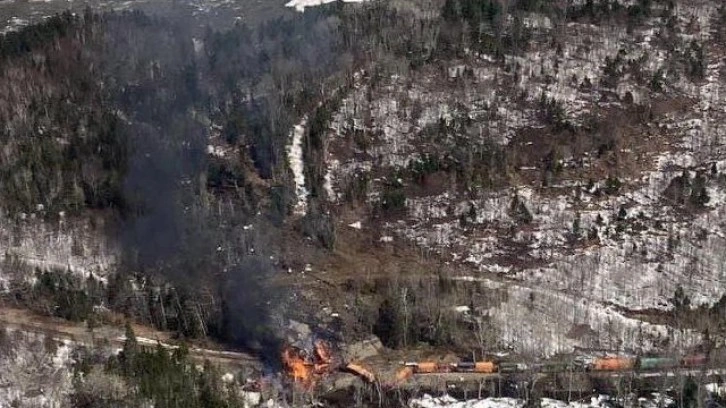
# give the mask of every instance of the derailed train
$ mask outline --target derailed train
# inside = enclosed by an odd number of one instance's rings
[[[404,363],[404,368],[414,374],[461,373],[478,373],[482,374],[505,373],[587,371],[598,372],[637,371],[658,371],[670,369],[706,367],[709,363],[709,357],[704,354],[691,354],[681,358],[665,357],[621,357],[603,357],[588,359],[573,359],[568,361],[527,363],[502,361],[501,362],[489,361],[446,363],[430,362],[420,362]]]
[[[708,366],[709,360],[707,354],[691,354],[681,358],[667,357],[613,357],[597,358],[593,359],[592,363],[584,367],[592,371],[629,371],[633,370],[646,371],[657,371],[678,368],[696,368]]]

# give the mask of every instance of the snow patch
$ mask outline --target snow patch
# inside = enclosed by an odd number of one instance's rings
[[[434,397],[428,394],[425,394],[420,398],[413,399],[410,403],[410,408],[439,408],[443,407],[450,408],[521,408],[526,403],[522,400],[510,398],[490,398],[475,400],[460,401],[448,395],[438,397]]]
[[[631,396],[624,399],[619,399],[606,395],[596,395],[584,400],[567,402],[543,397],[536,406],[544,408],[608,408],[614,406],[638,406],[642,408],[652,408],[669,406],[675,402],[672,398],[660,393],[653,393],[648,397],[641,397],[636,400]],[[444,395],[440,397],[435,397],[425,393],[422,397],[413,399],[409,403],[409,408],[520,408],[527,404],[525,400],[510,398],[489,398],[460,401],[448,395]]]
[[[330,3],[331,3],[337,0],[292,0],[285,4],[286,8],[287,7],[295,8],[297,12],[304,12],[306,7],[312,7]],[[343,2],[348,3],[353,3],[362,2],[366,0],[342,0]]]
[[[305,133],[305,127],[307,123],[307,117],[304,117],[299,124],[295,125],[291,133],[291,143],[287,146],[288,162],[293,175],[297,200],[294,210],[295,215],[305,216],[307,210],[307,200],[309,193],[305,185],[305,181],[303,153],[303,137]]]

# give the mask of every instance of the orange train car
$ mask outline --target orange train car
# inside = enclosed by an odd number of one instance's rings
[[[476,362],[474,368],[474,372],[479,373],[493,373],[497,371],[497,367],[493,362],[489,361],[484,361],[480,362]]]
[[[369,383],[375,383],[376,377],[370,370],[360,364],[352,363],[347,364],[344,369],[364,379]]]
[[[598,358],[594,359],[592,366],[592,370],[597,371],[621,371],[632,370],[635,366],[636,359],[632,358],[622,357],[608,357],[604,358]]]
[[[438,373],[442,371],[438,363],[434,362],[418,362],[414,367],[414,373],[427,374]]]
[[[457,363],[453,365],[453,369],[457,372],[470,372],[488,374],[497,372],[498,368],[497,364],[491,361],[482,361],[478,362],[463,362]]]

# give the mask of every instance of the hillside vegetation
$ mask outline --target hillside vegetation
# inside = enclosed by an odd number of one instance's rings
[[[406,351],[426,349],[465,355],[510,352],[534,358],[572,352],[675,353],[714,346],[723,340],[725,255],[724,98],[726,7],[716,1],[636,0],[632,1],[460,0],[429,1],[392,0],[355,4],[334,3],[253,25],[200,29],[178,20],[136,12],[61,14],[0,38],[0,229],[2,302],[92,325],[119,315],[189,339],[215,339],[256,353],[273,365],[295,319],[345,342],[376,334],[387,347]],[[191,369],[184,355],[144,352],[134,364],[111,358],[105,373],[135,383],[137,397],[165,403],[165,392],[131,371],[147,372],[150,364],[198,403],[221,386]]]

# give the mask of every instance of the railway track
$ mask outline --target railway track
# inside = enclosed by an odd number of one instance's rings
[[[532,395],[543,395],[558,398],[581,397],[591,395],[627,392],[627,390],[636,390],[640,392],[661,392],[671,389],[677,389],[686,377],[691,376],[699,379],[699,383],[723,383],[726,376],[726,368],[683,369],[645,372],[630,371],[626,372],[581,372],[521,373],[512,374],[494,373],[489,374],[469,373],[443,373],[415,375],[406,384],[401,384],[401,388],[413,391],[440,392],[464,398],[494,396],[517,396],[525,399]]]
[[[673,379],[690,376],[712,379],[726,378],[726,363],[719,360],[713,365],[706,365],[698,367],[674,367],[658,370],[587,371],[582,369],[573,370],[561,365],[538,371],[534,369],[511,372],[491,372],[487,373],[467,372],[434,372],[413,374],[407,382],[399,384],[402,388],[428,388],[432,389],[463,388],[481,391],[483,387],[492,391],[492,385],[496,387],[507,381],[525,381],[530,383],[545,382],[547,378],[571,377],[573,383],[582,384],[591,384],[593,380],[609,380],[616,381],[624,379],[652,380]],[[80,324],[61,319],[38,315],[24,309],[0,307],[0,327],[22,332],[42,334],[61,341],[68,341],[89,346],[97,345],[120,350],[125,340],[123,327],[113,325],[103,325],[90,329]],[[255,357],[246,353],[224,349],[220,347],[204,347],[192,344],[189,348],[190,356],[197,361],[207,360],[225,366],[261,368],[261,362]],[[145,326],[133,325],[138,344],[143,347],[162,347],[173,350],[178,347],[170,333],[155,330]],[[583,391],[588,386],[582,386]]]
[[[10,330],[28,333],[35,333],[51,337],[59,341],[67,341],[88,346],[102,346],[120,349],[125,341],[123,326],[103,325],[90,329],[79,323],[70,322],[62,319],[38,315],[24,309],[0,307],[0,326]],[[204,347],[192,344],[189,348],[189,353],[192,358],[198,361],[208,360],[214,363],[227,366],[240,366],[256,368],[262,367],[260,361],[250,354],[224,349],[220,347]],[[171,333],[160,331],[142,325],[132,325],[139,345],[143,347],[154,348],[159,346],[169,349],[174,349],[179,347],[174,341]]]
[[[550,376],[555,375],[571,375],[585,376],[596,378],[618,378],[623,377],[640,378],[701,376],[708,377],[722,377],[726,378],[726,367],[720,368],[704,367],[699,369],[687,369],[683,368],[655,371],[649,371],[645,372],[632,370],[630,371],[606,372],[568,371],[539,372],[517,373],[436,373],[420,374],[414,375],[413,379],[417,380],[439,378],[453,381],[482,380],[496,380],[528,376],[533,378]]]

